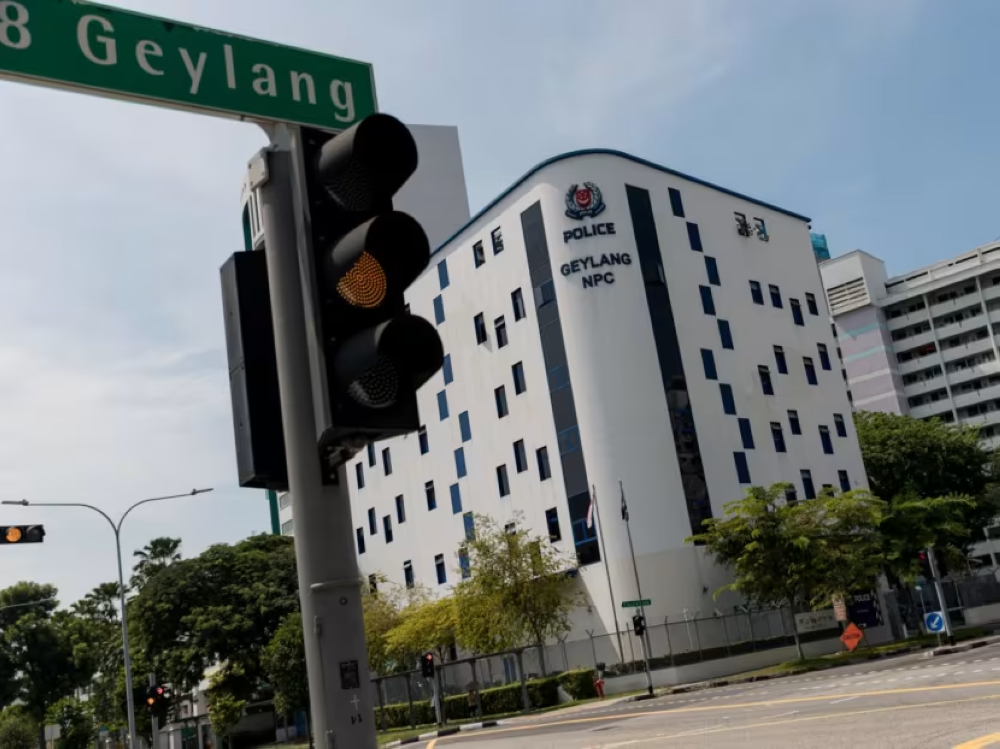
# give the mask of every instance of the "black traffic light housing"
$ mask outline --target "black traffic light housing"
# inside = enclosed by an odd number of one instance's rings
[[[42,543],[45,535],[44,525],[21,525],[19,526],[0,526],[0,545]]]
[[[633,627],[636,636],[641,637],[645,632],[646,628],[645,617],[641,614],[635,614],[632,619]]]
[[[432,323],[407,313],[403,292],[429,265],[430,248],[426,233],[412,216],[393,210],[392,197],[417,169],[418,157],[413,135],[397,118],[376,113],[338,135],[302,127],[302,149],[314,286],[314,319],[325,375],[328,417],[319,429],[318,442],[326,463],[324,471],[328,480],[336,467],[369,442],[416,431],[420,424],[415,391],[443,366],[443,345]]]
[[[435,675],[435,658],[433,653],[427,652],[421,658],[421,673],[424,678],[433,678]]]
[[[169,695],[164,685],[152,685],[147,687],[145,693],[146,710],[152,715],[157,717],[161,717],[165,715],[169,706]]]
[[[919,565],[920,575],[928,582],[932,582],[934,578],[932,572],[928,555],[924,549],[917,552],[917,558]]]

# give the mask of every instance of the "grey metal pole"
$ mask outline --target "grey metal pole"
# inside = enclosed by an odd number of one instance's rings
[[[945,632],[949,640],[949,644],[954,645],[954,639],[947,604],[939,577],[934,552],[934,547],[930,545],[927,549],[929,563],[936,592],[938,597],[945,628]]]
[[[342,467],[337,474],[337,486],[322,486],[303,294],[296,229],[297,218],[293,196],[293,153],[285,146],[272,146],[258,155],[266,164],[267,178],[260,187],[263,224],[289,481],[296,527],[295,543],[312,715],[320,749],[376,749],[377,741],[363,623],[360,577],[355,553],[350,506]],[[280,127],[277,135],[289,136],[289,130]]]
[[[604,533],[600,518],[599,505],[597,501],[596,487],[592,484],[592,500],[597,523],[598,537],[600,544],[601,553],[605,568],[607,580],[612,613],[614,618],[615,626],[615,632],[617,640],[619,656],[624,663],[624,653],[623,646],[619,624],[617,617],[617,603],[614,597],[610,567],[610,561],[607,555],[604,540]]]
[[[644,606],[642,604],[643,597],[641,589],[640,581],[630,528],[630,524],[628,512],[626,510],[624,519],[626,523],[627,532],[630,551],[636,584],[638,597],[640,601],[639,612],[645,622]],[[647,688],[648,694],[653,695],[654,691],[649,662],[650,646],[647,626],[644,630],[643,634],[640,638],[642,645]],[[622,497],[624,498],[623,486],[621,480],[619,483]]]
[[[126,592],[124,578],[120,534],[120,527],[112,524],[114,528],[118,569],[122,633],[123,641],[123,661],[125,676],[128,722],[130,738],[130,749],[138,749],[133,688],[126,605]]]
[[[151,716],[151,728],[152,734],[151,749],[158,749],[160,744],[159,737],[159,717],[155,714]],[[148,674],[148,686],[152,687],[156,685],[156,678],[155,673]]]

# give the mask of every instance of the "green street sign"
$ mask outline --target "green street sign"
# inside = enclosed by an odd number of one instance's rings
[[[377,110],[372,65],[75,0],[0,0],[0,78],[61,88],[145,103],[249,120],[286,122],[342,131]]]
[[[622,608],[635,608],[649,606],[651,605],[651,599],[644,599],[640,600],[623,601],[621,604]]]

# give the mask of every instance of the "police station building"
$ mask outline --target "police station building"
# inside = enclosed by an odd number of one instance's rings
[[[685,539],[751,486],[791,481],[799,498],[812,498],[825,485],[847,489],[867,486],[823,289],[811,245],[807,218],[634,157],[605,149],[563,154],[537,165],[476,215],[434,254],[427,272],[409,289],[410,310],[437,323],[446,353],[444,368],[420,391],[420,433],[371,445],[347,466],[361,572],[381,573],[397,583],[420,583],[444,595],[464,574],[458,551],[476,512],[508,524],[520,511],[524,526],[577,556],[582,565],[578,580],[591,604],[575,613],[567,657],[581,666],[594,663],[587,630],[602,634],[625,628],[634,612],[620,603],[638,597],[621,505],[620,483],[627,499],[638,570],[650,626],[730,608],[739,601],[712,595],[727,580],[723,571]],[[606,559],[588,517],[592,486],[597,492]]]

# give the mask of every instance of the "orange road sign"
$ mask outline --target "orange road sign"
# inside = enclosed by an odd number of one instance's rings
[[[853,623],[849,623],[840,637],[840,639],[847,647],[851,652],[855,651],[859,643],[863,637],[863,632]]]

